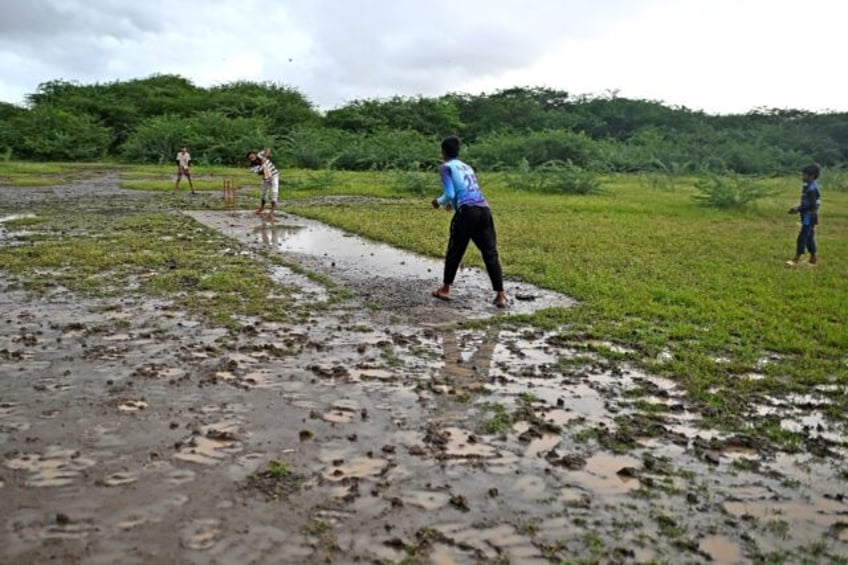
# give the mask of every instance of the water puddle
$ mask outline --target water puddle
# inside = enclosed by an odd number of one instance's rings
[[[639,480],[630,473],[623,471],[627,469],[641,469],[641,461],[629,456],[622,455],[620,456],[603,453],[598,453],[586,459],[586,465],[581,471],[569,472],[568,478],[576,481],[586,488],[598,495],[606,496],[620,494],[636,489],[640,486]]]
[[[463,268],[459,275],[452,300],[447,302],[437,301],[429,296],[429,291],[440,283],[443,266],[443,260],[420,255],[366,239],[316,221],[281,213],[276,224],[263,223],[249,212],[230,212],[192,211],[186,213],[198,221],[246,244],[272,249],[310,270],[314,270],[369,292],[376,291],[375,299],[397,302],[398,308],[426,307],[431,321],[438,319],[433,314],[433,309],[461,310],[464,317],[490,316],[500,311],[488,303],[493,295],[487,275],[479,269]],[[574,301],[560,294],[518,281],[507,281],[506,290],[513,299],[506,313],[530,313],[544,308],[572,306]],[[279,280],[299,286],[286,272],[282,271]],[[303,286],[305,292],[316,290],[310,286]]]
[[[722,536],[708,536],[700,541],[699,548],[702,552],[709,556],[712,562],[721,565],[734,565],[745,562],[742,550],[740,546],[729,538]]]
[[[36,218],[36,215],[31,213],[26,213],[24,214],[13,214],[0,217],[0,224],[4,224],[8,222],[23,219],[32,219]]]

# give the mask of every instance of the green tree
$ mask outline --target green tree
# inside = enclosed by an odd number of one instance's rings
[[[8,120],[5,134],[7,138],[5,144],[11,149],[13,157],[18,159],[29,158],[60,161],[93,160],[103,157],[108,149],[110,138],[109,130],[98,124],[94,118],[86,114],[74,113],[61,109],[46,107],[19,113]]]

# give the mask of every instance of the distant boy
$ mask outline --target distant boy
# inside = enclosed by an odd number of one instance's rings
[[[272,221],[276,220],[275,212],[279,189],[279,175],[278,171],[273,163],[270,159],[271,153],[271,149],[267,147],[258,153],[252,151],[247,153],[247,159],[250,164],[249,171],[256,173],[262,177],[262,189],[260,206],[255,212],[256,215],[261,215],[264,211],[266,202],[270,200],[270,206],[271,210],[268,217]]]
[[[179,189],[181,179],[184,175],[188,180],[192,194],[196,193],[192,181],[190,167],[191,157],[187,150],[187,146],[181,146],[176,156],[177,168],[178,166],[175,190]]]
[[[802,191],[799,205],[789,210],[789,214],[799,213],[801,221],[801,227],[796,242],[796,255],[785,263],[790,267],[798,264],[805,251],[810,252],[809,265],[817,265],[817,245],[815,239],[815,227],[818,223],[818,213],[821,203],[821,194],[817,180],[821,172],[817,165],[808,165],[802,169]]]
[[[442,196],[432,200],[432,206],[437,209],[441,207],[455,211],[451,222],[449,239],[444,268],[443,285],[431,293],[434,297],[445,300],[449,299],[450,289],[469,242],[473,241],[480,251],[496,297],[493,303],[500,308],[506,307],[507,299],[504,291],[502,270],[496,244],[496,231],[490,208],[479,187],[474,170],[468,165],[458,159],[460,148],[460,139],[454,135],[444,139],[441,144],[442,164],[439,169],[443,190]]]

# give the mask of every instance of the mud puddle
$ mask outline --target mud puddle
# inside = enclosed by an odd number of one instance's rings
[[[10,289],[0,295],[0,561],[14,563],[58,561],[100,563],[281,563],[418,562],[422,563],[679,562],[838,562],[848,551],[844,431],[821,422],[822,395],[762,399],[759,410],[777,410],[786,428],[802,430],[836,456],[805,449],[780,453],[753,438],[706,428],[704,415],[674,383],[591,353],[586,344],[564,343],[558,332],[511,324],[481,329],[464,329],[440,322],[496,314],[479,297],[489,295],[487,281],[450,303],[436,303],[419,292],[438,283],[440,266],[411,285],[400,271],[385,278],[382,309],[368,308],[367,273],[347,278],[322,255],[280,249],[288,260],[350,286],[355,298],[328,304],[319,285],[311,287],[285,270],[279,276],[302,288],[308,316],[290,323],[243,320],[246,331],[232,331],[197,320],[165,301],[129,294],[120,298],[87,299],[57,288],[47,299]],[[285,233],[265,244],[254,217],[209,213],[206,222],[219,224],[247,246],[281,246]],[[287,217],[279,222],[307,227],[310,223]],[[104,180],[96,191],[116,197]]]
[[[518,281],[505,280],[505,288],[511,300],[510,307],[502,312],[490,303],[494,295],[486,273],[476,268],[460,268],[451,301],[440,301],[430,296],[430,291],[440,285],[443,266],[442,261],[395,248],[386,244],[371,241],[315,221],[280,212],[277,222],[271,223],[248,212],[218,212],[196,211],[186,213],[198,221],[250,246],[268,248],[312,271],[320,273],[351,289],[364,299],[400,315],[436,322],[448,322],[471,318],[482,318],[501,313],[525,314],[552,307],[568,307],[574,304],[573,300],[558,293]]]

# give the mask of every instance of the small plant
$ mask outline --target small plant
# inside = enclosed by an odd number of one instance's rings
[[[775,190],[757,183],[751,178],[738,175],[732,176],[723,176],[711,174],[706,177],[697,181],[696,186],[699,192],[694,198],[704,205],[722,209],[743,209],[757,200],[774,194]]]
[[[268,475],[272,478],[276,479],[280,479],[288,476],[291,474],[291,470],[287,466],[276,460],[273,460],[268,463],[267,470]]]
[[[505,433],[513,426],[513,417],[509,414],[507,410],[503,405],[496,403],[487,403],[483,405],[483,409],[486,414],[490,413],[494,414],[480,423],[477,428],[480,433],[493,434]]]
[[[259,470],[248,476],[245,488],[251,490],[261,493],[268,501],[285,499],[290,494],[298,490],[302,483],[304,478],[291,470],[288,466],[277,460],[270,460],[264,470]]]

